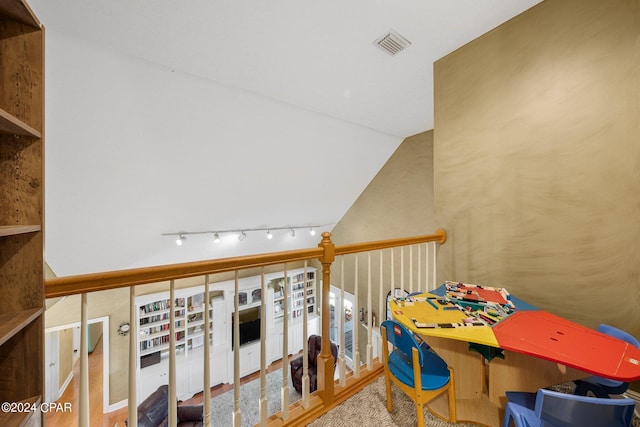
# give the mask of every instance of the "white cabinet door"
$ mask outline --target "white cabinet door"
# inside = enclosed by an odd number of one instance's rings
[[[260,343],[246,345],[240,348],[240,356],[239,371],[241,377],[254,372],[260,369]]]
[[[319,317],[314,317],[310,319],[309,318],[308,323],[307,332],[308,336],[315,335],[320,335]]]
[[[159,387],[169,382],[168,373],[168,363],[160,362],[162,363],[142,368],[140,371],[137,382],[138,386],[138,403],[141,403]]]
[[[192,352],[187,363],[186,378],[186,393],[190,396],[203,391],[204,379],[204,351]],[[227,382],[227,364],[228,356],[226,350],[216,350],[211,347],[209,364],[210,374],[210,386],[212,387],[222,383]]]
[[[283,348],[283,335],[281,327],[280,329],[273,329],[268,331],[267,338],[267,359],[268,363],[278,360],[282,358]]]
[[[295,354],[302,350],[303,346],[303,339],[302,334],[303,332],[302,323],[297,322],[299,323],[289,324],[288,344],[289,354]]]
[[[289,354],[295,354],[299,352],[303,349],[304,342],[312,335],[320,335],[319,317],[314,317],[307,320],[307,336],[303,337],[303,323],[299,322],[289,325],[288,344]]]
[[[228,382],[228,364],[227,366],[228,357],[227,350],[223,349],[219,350],[213,349],[211,353],[210,384],[214,386],[219,384]]]
[[[195,394],[203,390],[203,382],[204,372],[203,357],[192,357],[187,363],[187,393],[191,395]]]
[[[169,383],[168,366],[168,360],[164,359],[161,363],[144,368],[140,370],[137,383],[138,387],[138,403],[140,403],[156,390],[160,386]],[[179,399],[183,399],[191,397],[188,393],[188,383],[187,374],[188,370],[183,357],[176,357],[176,394]]]
[[[212,308],[211,319],[213,324],[212,333],[212,344],[214,348],[228,345],[227,339],[229,335],[228,331],[229,327],[227,312],[224,298],[213,298],[211,301],[211,310]]]

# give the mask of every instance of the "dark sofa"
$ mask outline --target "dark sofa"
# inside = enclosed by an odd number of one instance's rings
[[[168,426],[168,385],[162,385],[142,402],[137,408],[138,416],[138,427],[164,427]],[[203,424],[203,405],[195,405],[193,406],[177,406],[177,411],[178,427],[201,427]],[[128,425],[127,421],[124,422]]]
[[[313,392],[317,389],[317,358],[321,350],[321,336],[315,335],[311,335],[308,339],[308,371],[310,388],[310,393]],[[303,359],[304,355],[303,354],[290,362],[291,376],[293,385],[296,390],[301,393],[302,391]],[[333,342],[331,342],[331,353],[334,359],[334,368],[337,360],[338,346]]]

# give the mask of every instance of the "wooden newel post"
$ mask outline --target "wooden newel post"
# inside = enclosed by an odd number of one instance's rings
[[[325,405],[332,404],[334,396],[334,359],[331,353],[330,340],[330,315],[329,304],[331,279],[330,275],[331,265],[335,258],[335,246],[331,239],[331,232],[322,232],[322,240],[318,246],[324,249],[323,255],[319,260],[322,265],[322,291],[321,335],[322,339],[321,344],[321,351],[317,359],[317,368],[318,372],[317,383],[317,389]]]

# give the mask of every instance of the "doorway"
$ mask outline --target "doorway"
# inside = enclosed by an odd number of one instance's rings
[[[53,402],[60,398],[66,388],[73,378],[73,368],[80,356],[80,322],[52,327],[45,329],[45,373],[47,384],[45,392],[47,402]],[[103,413],[108,412],[109,408],[109,317],[102,317],[89,320],[87,325],[88,333],[88,352],[90,353],[101,345],[101,356]]]
[[[353,336],[354,320],[353,316],[354,296],[345,291],[343,300],[341,297],[342,290],[332,285],[331,284],[329,296],[330,318],[330,338],[333,342],[340,343],[340,339],[342,331],[341,328],[344,327],[344,349],[346,364],[350,369],[353,369]],[[339,316],[342,316],[342,322]]]

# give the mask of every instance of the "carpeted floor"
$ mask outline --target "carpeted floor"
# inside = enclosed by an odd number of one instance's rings
[[[256,379],[241,386],[240,391],[240,397],[241,423],[242,427],[249,427],[253,426],[259,422],[259,411],[260,389],[261,383],[260,379]],[[233,403],[234,398],[233,389],[223,394],[212,399],[212,419],[215,420],[214,425],[225,426],[232,426]],[[267,411],[269,416],[281,410],[281,401],[280,401],[282,382],[282,370],[280,369],[266,375],[266,381]],[[291,378],[289,376],[289,402],[293,403],[301,398],[301,394],[294,389],[291,382]]]
[[[345,402],[308,425],[314,427],[346,427],[365,426],[388,427],[408,427],[417,425],[415,410],[415,406],[412,400],[408,397],[394,385],[392,385],[392,397],[394,409],[390,414],[386,408],[386,396],[383,376]],[[446,422],[435,417],[425,407],[425,427],[447,427],[451,426],[464,427],[477,427],[473,424],[459,423],[455,424]]]
[[[365,426],[388,427],[408,427],[417,425],[414,403],[393,384],[392,388],[394,409],[390,414],[386,408],[386,398],[383,376],[358,393],[350,399],[313,422],[308,426],[315,427],[348,427]],[[259,414],[260,380],[258,379],[241,386],[241,398],[240,402],[242,427],[251,427],[259,422]],[[212,399],[212,413],[215,425],[226,426],[232,425],[233,402],[233,390]],[[282,382],[282,371],[278,370],[266,375],[267,380],[268,416],[280,411],[280,397]],[[476,424],[462,423],[450,423],[433,416],[428,410],[424,408],[425,426],[430,427],[476,427]],[[293,389],[289,377],[290,395],[290,403],[300,400],[301,395]],[[572,383],[551,387],[558,391],[571,392]],[[640,420],[637,416],[633,421],[632,427],[640,427]]]
[[[409,398],[394,385],[392,385],[392,397],[394,409],[390,414],[386,409],[386,396],[383,376],[358,393],[350,399],[310,424],[311,427],[346,427],[365,426],[388,427],[404,427],[417,426],[414,402]],[[428,410],[424,409],[425,427],[449,427],[476,426],[475,424],[461,423],[454,424],[439,419],[431,414]],[[559,391],[572,392],[569,385],[561,385],[553,388]],[[640,420],[637,416],[633,421],[632,427],[640,427]]]

